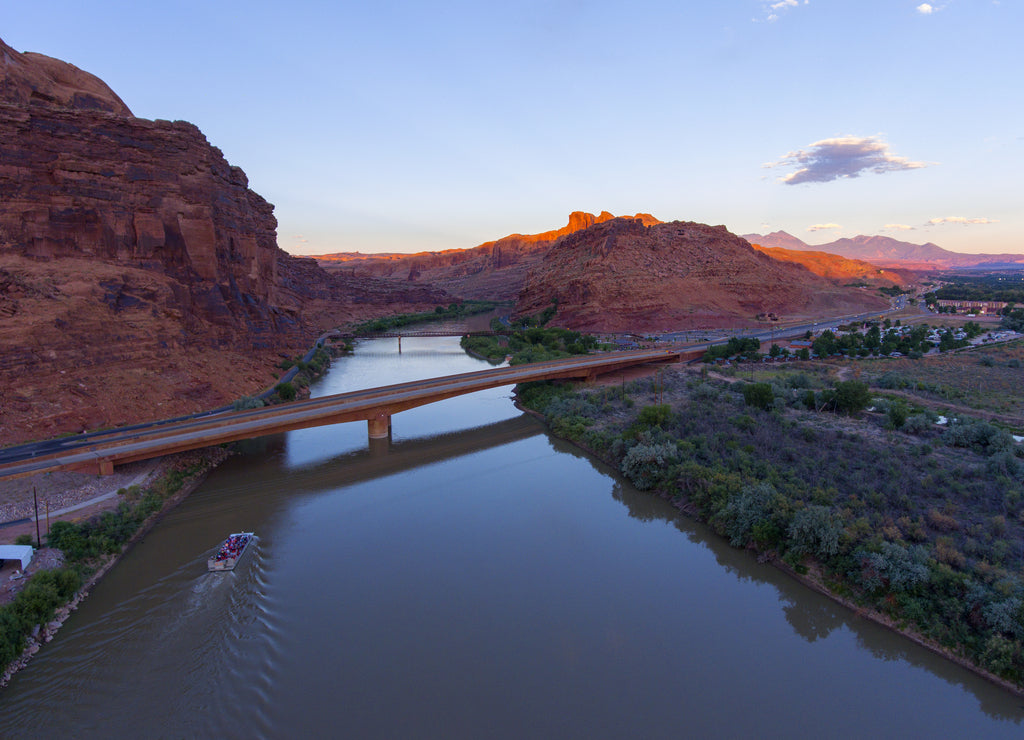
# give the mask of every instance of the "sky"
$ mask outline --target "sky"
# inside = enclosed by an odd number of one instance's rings
[[[218,0],[169,2],[0,0],[0,36],[10,47],[63,59],[101,78],[142,118],[191,121],[249,177],[250,187],[276,206],[279,245],[295,255],[340,252],[410,252],[470,247],[513,233],[535,233],[563,227],[572,211],[652,214],[663,221],[682,220],[724,225],[738,235],[784,230],[813,245],[860,234],[888,236],[963,252],[1024,253],[1024,43],[1024,0],[768,0],[590,2],[563,0],[393,2]]]

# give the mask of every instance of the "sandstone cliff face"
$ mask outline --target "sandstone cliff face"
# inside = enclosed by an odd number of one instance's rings
[[[277,286],[278,252],[272,206],[248,188],[243,171],[230,166],[194,125],[182,122],[150,121],[101,112],[69,110],[37,105],[26,107],[0,105],[0,133],[16,146],[6,149],[0,169],[0,248],[4,253],[45,260],[76,258],[115,261],[123,266],[163,273],[181,286],[167,306],[185,316],[201,315],[213,328],[206,341],[217,346],[273,346],[284,334],[297,341],[299,302]]]
[[[883,286],[887,287],[906,284],[914,281],[915,275],[910,271],[885,269],[865,261],[850,259],[826,252],[793,250],[775,247],[764,247],[758,244],[751,244],[755,249],[775,259],[802,265],[815,274],[840,283],[860,281],[872,286]]]
[[[249,188],[244,171],[229,164],[192,123],[137,119],[104,83],[72,66],[41,55],[19,54],[0,42],[0,391],[0,444],[100,426],[151,419],[212,408],[272,385],[275,362],[305,350],[319,331],[346,321],[447,303],[448,295],[431,288],[325,274],[312,260],[295,259],[277,247],[273,207]]]
[[[557,302],[556,324],[591,331],[646,331],[754,324],[756,314],[772,312],[785,317],[883,307],[886,301],[854,290],[840,288],[797,265],[781,262],[755,251],[746,241],[722,227],[689,222],[646,224],[637,219],[620,218],[600,223],[562,238],[550,248],[540,265],[531,270],[517,303],[517,314],[534,314]]]
[[[131,117],[131,112],[121,99],[100,79],[66,62],[40,54],[28,52],[20,54],[0,40],[0,100],[21,105],[39,104],[81,110],[100,110]]]
[[[578,211],[570,214],[568,224],[560,229],[529,235],[515,234],[468,249],[455,249],[432,253],[372,255],[352,254],[320,255],[316,259],[328,271],[356,276],[383,277],[415,283],[435,285],[454,295],[466,298],[493,300],[514,300],[523,286],[527,273],[540,262],[547,250],[560,238],[615,218],[605,210],[598,215]],[[650,214],[637,214],[634,218],[648,224],[660,223]]]

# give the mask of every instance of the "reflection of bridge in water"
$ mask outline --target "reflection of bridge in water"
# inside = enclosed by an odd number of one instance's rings
[[[391,442],[385,439],[371,441],[369,447],[288,469],[289,484],[296,490],[310,492],[351,485],[378,477],[412,470],[444,460],[465,456],[536,436],[544,431],[542,425],[530,416],[523,414],[510,419],[473,428],[443,433],[435,436]],[[273,441],[270,448],[283,445],[283,441]]]
[[[109,474],[115,466],[174,453],[299,429],[352,421],[367,420],[370,440],[390,437],[391,416],[398,412],[472,392],[525,382],[555,379],[593,380],[599,375],[638,365],[679,361],[681,352],[666,350],[641,351],[608,353],[459,374],[328,396],[264,408],[232,412],[108,433],[98,438],[79,439],[71,437],[61,441],[56,451],[51,443],[43,455],[28,449],[23,453],[0,465],[0,478],[17,477],[55,470],[73,470]]]

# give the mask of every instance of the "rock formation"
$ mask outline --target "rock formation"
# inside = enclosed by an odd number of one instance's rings
[[[885,307],[886,300],[856,290],[839,287],[798,265],[776,260],[751,248],[750,244],[723,227],[689,222],[656,223],[648,225],[638,219],[616,218],[560,238],[530,273],[517,302],[517,313],[531,315],[556,303],[555,324],[590,331],[676,330],[696,327],[753,325],[758,314],[774,313],[782,317],[851,312]]]
[[[192,123],[138,119],[102,81],[70,65],[38,54],[19,54],[0,41],[0,312],[0,407],[0,444],[89,427],[155,418],[213,407],[273,384],[272,370],[281,353],[292,355],[308,347],[318,332],[345,320],[445,302],[449,296],[435,289],[326,275],[312,260],[295,259],[277,247],[273,207],[249,188],[244,171],[229,164]]]
[[[493,300],[514,300],[523,286],[527,273],[540,262],[546,252],[558,239],[615,217],[604,210],[598,215],[578,211],[570,214],[568,223],[564,228],[531,235],[514,234],[472,248],[410,254],[365,255],[357,253],[348,253],[316,256],[317,261],[328,271],[355,276],[383,277],[436,286],[460,297]],[[634,217],[649,225],[659,222],[648,214],[638,214]]]
[[[886,269],[865,261],[846,258],[835,254],[817,251],[806,251],[786,249],[779,247],[765,247],[758,244],[751,244],[756,249],[775,259],[802,265],[815,274],[841,284],[860,282],[873,287],[888,287],[915,282],[917,276],[914,272],[906,270]]]

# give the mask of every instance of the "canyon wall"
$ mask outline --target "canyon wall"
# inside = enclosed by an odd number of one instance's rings
[[[275,364],[306,350],[320,331],[347,321],[407,310],[430,308],[450,298],[434,288],[327,274],[312,260],[292,257],[277,247],[273,206],[252,190],[242,169],[230,165],[195,125],[181,121],[153,121],[133,117],[127,106],[101,80],[67,63],[38,54],[20,54],[0,41],[0,408],[0,444],[209,409],[274,384]]]

